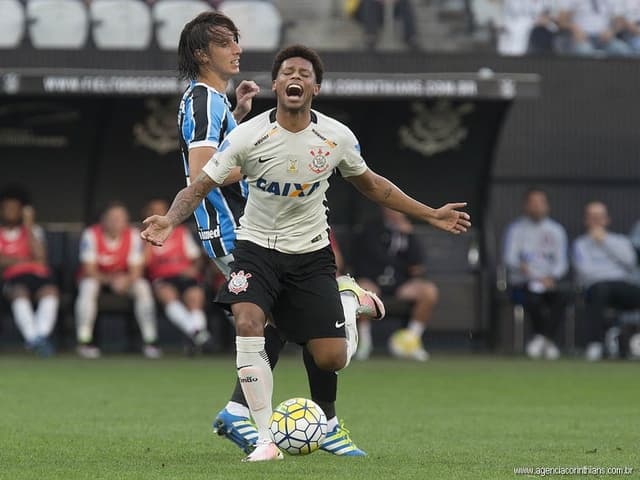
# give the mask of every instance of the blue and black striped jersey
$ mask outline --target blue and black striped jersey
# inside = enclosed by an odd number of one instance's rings
[[[237,126],[230,109],[230,105],[226,95],[204,84],[192,81],[183,95],[178,112],[178,123],[181,154],[187,179],[189,182],[189,150],[198,147],[212,147],[217,149],[227,134]],[[228,255],[233,250],[235,241],[235,230],[239,225],[239,219],[243,214],[248,191],[246,182],[242,181],[235,184],[219,188],[213,189],[197,208],[194,214],[198,228],[198,234],[207,253],[212,258]]]

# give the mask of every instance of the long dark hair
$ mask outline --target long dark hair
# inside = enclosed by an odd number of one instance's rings
[[[189,80],[194,80],[198,77],[200,63],[197,57],[197,51],[200,50],[206,52],[211,41],[220,43],[224,40],[220,33],[213,30],[217,27],[223,27],[229,30],[234,36],[237,42],[239,34],[238,29],[232,20],[224,14],[213,11],[208,11],[202,13],[186,24],[181,33],[178,48],[178,71],[181,78]]]

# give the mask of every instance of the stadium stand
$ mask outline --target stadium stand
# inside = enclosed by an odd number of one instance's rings
[[[265,50],[269,51],[277,49],[281,45],[282,31],[282,20],[279,11],[275,6],[268,2],[257,0],[235,0],[233,1],[224,1],[218,6],[218,10],[234,19],[242,38],[241,44],[245,49],[258,51]]]
[[[22,42],[24,35],[24,25],[25,13],[22,4],[17,0],[0,0],[0,48],[15,48]]]
[[[124,0],[93,0],[89,7],[92,29],[92,35],[95,46],[100,49],[125,49],[141,50],[149,47],[152,36],[152,23],[149,9],[146,4],[138,1]]]
[[[86,44],[90,27],[87,11],[84,4],[78,0],[29,0],[27,4],[26,15],[30,40],[33,47],[41,49],[82,49]]]
[[[155,27],[157,45],[163,50],[175,51],[177,48],[181,30],[188,21],[194,18],[197,14],[212,9],[209,5],[203,1],[197,0],[159,0],[152,5],[151,13]]]

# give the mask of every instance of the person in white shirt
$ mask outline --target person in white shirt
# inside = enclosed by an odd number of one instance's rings
[[[505,235],[503,261],[507,269],[513,300],[522,303],[531,319],[533,336],[526,349],[528,356],[536,358],[558,359],[559,351],[553,340],[561,321],[566,299],[557,283],[566,275],[568,268],[567,236],[564,227],[549,217],[549,206],[546,192],[536,187],[526,191],[524,207],[525,215],[519,218],[509,225]]]
[[[610,220],[606,205],[601,202],[591,202],[585,206],[585,222],[587,233],[576,239],[573,246],[572,259],[578,282],[585,291],[587,334],[586,359],[592,361],[600,360],[603,355],[603,341],[606,325],[605,311],[611,307],[622,310],[640,309],[640,286],[636,283],[637,261],[636,253],[629,238],[625,235],[612,233],[607,230]]]
[[[610,55],[626,56],[632,54],[631,46],[616,37],[613,27],[612,22],[619,10],[615,0],[559,0],[557,19],[558,24],[564,35],[559,37],[557,44],[559,52],[580,55],[595,55],[599,53]]]
[[[526,53],[551,53],[553,49],[553,40],[557,27],[552,16],[555,0],[505,0],[502,6],[502,24],[499,31],[498,44],[498,49],[501,54],[508,55],[522,55]]]
[[[322,63],[316,52],[304,46],[293,45],[276,54],[272,71],[272,86],[277,98],[277,107],[238,126],[228,136],[192,184],[179,192],[166,216],[153,216],[143,221],[147,227],[141,236],[152,244],[161,245],[175,227],[187,218],[212,187],[223,184],[232,171],[240,170],[249,184],[248,202],[238,230],[230,281],[218,293],[217,302],[230,307],[236,320],[237,369],[241,384],[258,430],[256,449],[246,458],[247,462],[281,459],[282,455],[270,438],[269,424],[272,408],[273,377],[265,354],[263,333],[267,313],[272,312],[278,329],[288,340],[305,345],[319,368],[335,372],[347,365],[348,355],[344,326],[345,321],[335,276],[335,260],[330,246],[325,193],[329,186],[329,179],[335,168],[369,199],[452,233],[463,233],[470,226],[469,215],[458,210],[467,204],[454,202],[435,210],[409,197],[387,179],[372,172],[361,157],[359,141],[346,126],[331,118],[311,109],[312,99],[319,94],[323,70]]]

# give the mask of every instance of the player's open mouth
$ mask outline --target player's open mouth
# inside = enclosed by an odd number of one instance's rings
[[[288,97],[302,97],[303,92],[303,88],[300,85],[296,84],[291,84],[286,87],[285,92]]]

